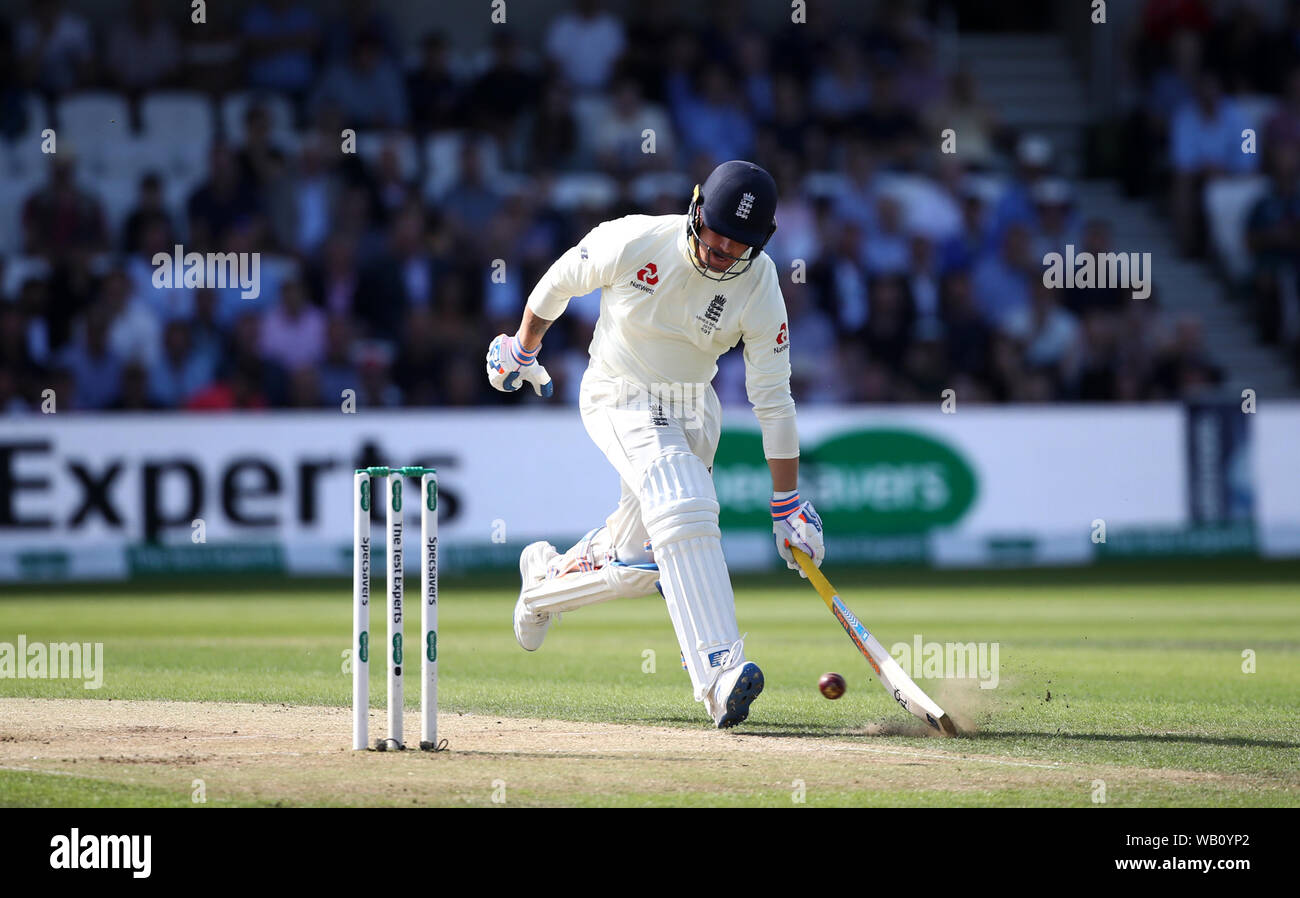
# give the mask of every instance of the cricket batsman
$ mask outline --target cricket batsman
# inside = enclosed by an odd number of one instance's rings
[[[564,612],[618,598],[663,593],[694,693],[719,729],[742,723],[765,683],[759,666],[745,658],[719,526],[719,508],[711,473],[721,429],[721,406],[712,385],[718,358],[743,339],[747,394],[759,423],[773,487],[771,506],[776,548],[791,569],[798,569],[790,547],[799,547],[820,565],[824,557],[822,524],[812,505],[798,493],[798,435],[790,387],[789,332],[775,264],[762,250],[776,228],[777,186],[767,170],[744,160],[719,165],[695,191],[686,215],[633,215],[601,223],[555,262],[531,292],[516,335],[498,335],[487,350],[487,375],[496,390],[515,391],[528,381],[541,396],[551,396],[551,379],[538,359],[544,335],[572,298],[601,288],[600,310],[580,391],[580,412],[586,431],[621,477],[621,498],[612,514],[563,555],[545,541],[526,546],[519,559],[522,584],[514,615],[516,640],[529,652],[540,648],[551,621]]]

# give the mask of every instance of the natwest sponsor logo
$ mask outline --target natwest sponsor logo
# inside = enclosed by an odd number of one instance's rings
[[[659,277],[657,271],[657,265],[653,262],[649,262],[640,269],[639,269],[633,281],[630,282],[631,286],[648,293],[654,293],[654,287],[659,283]]]
[[[774,354],[784,352],[789,349],[789,342],[788,327],[787,323],[783,322],[780,327],[776,339],[776,345],[774,348]]]

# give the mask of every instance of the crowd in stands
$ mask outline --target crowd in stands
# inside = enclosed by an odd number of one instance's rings
[[[948,387],[968,401],[1151,401],[1193,396],[1221,379],[1197,320],[1163,315],[1158,294],[1140,301],[1119,290],[1054,290],[1042,286],[1043,254],[1071,244],[1096,252],[1113,249],[1109,222],[1081,217],[1050,142],[1003,126],[968,72],[948,68],[939,29],[905,3],[887,3],[863,26],[847,30],[823,18],[768,34],[754,29],[742,3],[719,0],[681,17],[666,3],[638,4],[636,18],[621,19],[586,0],[538,27],[494,26],[484,47],[457,47],[441,31],[413,37],[369,0],[348,0],[334,19],[297,0],[252,0],[230,15],[212,3],[202,29],[158,0],[134,0],[118,19],[94,23],[66,0],[32,0],[0,24],[0,408],[33,412],[52,388],[63,410],[337,407],[348,388],[362,406],[470,406],[524,400],[492,393],[482,359],[493,335],[514,330],[529,289],[550,263],[598,222],[627,213],[684,213],[692,189],[720,160],[750,158],[772,170],[781,191],[777,231],[767,250],[783,274],[797,402],[935,402]],[[253,299],[233,287],[156,287],[153,258],[180,243],[186,252],[260,253],[260,291]],[[564,399],[574,402],[600,300],[594,295],[575,299],[541,352]],[[725,403],[744,403],[743,362],[731,352],[714,382]],[[1198,166],[1212,129],[1201,124],[1174,140],[1176,156]],[[957,154],[938,152],[943,128],[958,132]],[[57,153],[40,152],[44,127],[56,129]],[[1300,213],[1289,198],[1263,224]],[[355,130],[355,151],[340,135]]]
[[[1130,143],[1124,155],[1124,180],[1132,195],[1153,194],[1167,210],[1184,254],[1213,261],[1254,325],[1260,342],[1282,346],[1296,375],[1300,377],[1300,1],[1284,0],[1269,4],[1249,2],[1213,3],[1202,0],[1147,0],[1130,44],[1128,62],[1137,88],[1135,108],[1126,125]]]

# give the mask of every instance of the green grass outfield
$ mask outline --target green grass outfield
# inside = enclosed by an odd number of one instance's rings
[[[912,641],[997,643],[1000,680],[996,689],[980,689],[975,680],[917,681],[973,732],[958,741],[926,738],[887,696],[811,587],[791,573],[736,577],[738,614],[748,656],[762,665],[768,684],[743,731],[785,740],[839,740],[873,751],[990,759],[1076,771],[1076,776],[957,784],[948,765],[932,764],[933,776],[837,778],[807,803],[835,805],[1091,805],[1093,782],[1114,770],[1108,805],[1300,805],[1300,564],[1241,561],[1156,564],[1115,563],[1087,569],[973,572],[825,569],[847,603],[886,646]],[[103,642],[106,668],[102,689],[89,692],[76,680],[0,679],[0,698],[150,700],[346,707],[351,681],[342,664],[350,639],[350,585],[344,582],[230,580],[221,583],[165,582],[94,587],[26,585],[0,588],[0,642]],[[664,604],[657,598],[624,600],[566,615],[539,652],[527,655],[515,645],[510,622],[516,586],[505,576],[443,580],[440,601],[440,692],[441,712],[703,730],[705,714],[692,700]],[[518,800],[538,804],[778,804],[790,802],[777,759],[767,782],[740,789],[738,781],[689,764],[648,779],[637,776],[637,764],[659,767],[634,753],[614,764],[604,787],[575,789],[560,775],[531,779]],[[0,719],[0,805],[187,804],[188,796],[136,770],[118,778],[113,767],[69,769],[3,760],[6,732],[18,722]],[[306,786],[285,798],[271,782],[239,792],[231,803],[337,803],[326,776],[318,794]],[[824,700],[815,685],[828,669],[844,673],[850,691],[838,702]],[[408,584],[407,643],[419,646],[415,581]],[[383,707],[384,667],[371,660],[372,707]],[[418,670],[408,667],[406,706],[418,708]],[[372,645],[383,643],[383,608],[374,608]],[[1243,673],[1243,652],[1254,652],[1255,673]]]

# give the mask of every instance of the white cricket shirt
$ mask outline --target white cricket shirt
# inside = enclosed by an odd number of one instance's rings
[[[685,214],[658,216],[633,215],[600,224],[560,257],[535,286],[526,304],[537,316],[554,321],[564,312],[571,298],[601,288],[600,313],[589,350],[591,365],[604,373],[641,385],[710,383],[717,372],[717,359],[743,339],[747,395],[761,427],[766,458],[791,458],[799,456],[794,404],[790,390],[789,336],[786,312],[775,264],[764,252],[741,276],[721,283],[702,276],[689,258]]]

